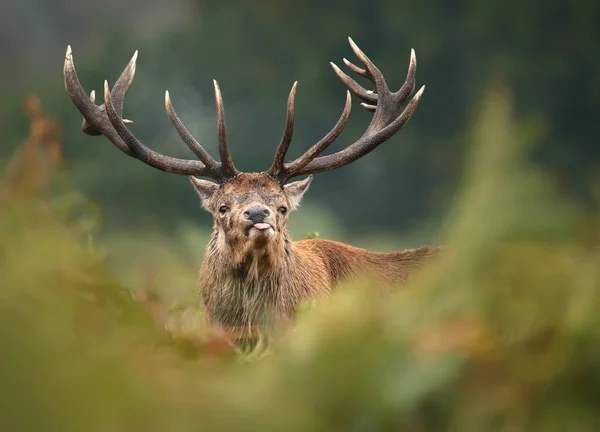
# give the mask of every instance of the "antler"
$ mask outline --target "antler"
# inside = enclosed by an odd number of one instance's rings
[[[293,106],[295,94],[295,86],[293,87],[288,104],[288,113],[284,137],[277,150],[273,164],[268,172],[282,183],[295,176],[324,172],[336,169],[351,163],[367,154],[396,134],[411,118],[423,93],[425,86],[421,88],[402,110],[402,105],[413,91],[415,86],[416,58],[414,50],[411,50],[410,64],[405,82],[397,92],[390,91],[382,73],[355,43],[352,39],[348,38],[351,48],[366,68],[360,68],[344,58],[345,64],[358,75],[371,81],[375,87],[375,92],[367,90],[343,72],[332,62],[331,64],[335,72],[351,91],[364,101],[361,105],[374,113],[373,117],[366,131],[356,142],[344,149],[330,155],[317,157],[321,153],[335,140],[345,127],[349,117],[351,106],[350,94],[347,90],[346,105],[340,118],[332,130],[300,157],[289,163],[283,163],[293,128]]]
[[[104,82],[104,97],[105,103],[99,106],[95,104],[95,92],[91,91],[89,98],[81,85],[76,72],[70,45],[68,45],[64,66],[65,87],[71,100],[83,116],[82,131],[91,136],[103,135],[123,152],[159,170],[175,174],[208,177],[222,182],[240,173],[234,166],[227,144],[222,98],[218,83],[214,81],[217,115],[219,150],[222,163],[216,162],[193,137],[181,122],[172,106],[168,92],[165,95],[166,110],[179,135],[200,161],[182,159],[166,156],[152,150],[139,141],[126,125],[133,122],[122,118],[124,98],[134,78],[138,53],[137,50],[111,90],[109,89],[108,82]]]

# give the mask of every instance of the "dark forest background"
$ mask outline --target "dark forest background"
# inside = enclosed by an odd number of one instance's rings
[[[305,200],[302,228],[320,232],[322,236],[359,241],[366,236],[396,238],[400,244],[431,241],[461,182],[468,132],[484,88],[492,82],[502,82],[514,92],[519,139],[529,142],[531,159],[544,165],[549,179],[568,196],[586,202],[590,200],[589,180],[600,163],[600,147],[594,134],[600,109],[600,57],[597,53],[600,6],[591,0],[533,2],[516,0],[493,2],[426,0],[416,2],[347,0],[343,1],[162,1],[4,0],[0,9],[1,92],[0,125],[6,143],[18,143],[28,127],[19,107],[22,99],[32,91],[40,96],[48,111],[60,118],[70,179],[102,208],[102,229],[169,232],[188,222],[208,229],[211,217],[202,210],[186,178],[164,174],[122,154],[102,137],[92,138],[80,133],[80,116],[68,99],[63,84],[62,67],[66,45],[71,44],[83,87],[101,93],[104,78],[112,85],[136,48],[140,51],[136,78],[125,103],[125,116],[135,121],[131,128],[145,144],[162,153],[182,157],[193,157],[174,132],[164,110],[164,90],[169,89],[174,105],[188,127],[209,151],[216,156],[216,133],[212,79],[218,79],[223,92],[231,151],[238,167],[246,171],[267,169],[283,129],[287,94],[294,80],[299,80],[295,137],[288,157],[297,157],[331,128],[342,109],[345,89],[328,64],[331,60],[344,69],[342,57],[354,58],[346,39],[350,35],[385,74],[391,87],[398,88],[405,78],[411,47],[418,54],[417,85],[427,86],[414,118],[390,141],[352,165],[318,176]],[[347,146],[362,133],[371,116],[354,97],[350,125],[328,152]],[[1,151],[6,157],[15,149],[6,144]]]

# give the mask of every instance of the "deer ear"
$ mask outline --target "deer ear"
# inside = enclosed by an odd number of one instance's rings
[[[196,178],[197,177],[190,176],[189,178],[195,191],[199,195],[201,199],[202,205],[206,210],[209,210],[211,199],[220,186],[216,183],[209,181]]]
[[[288,184],[283,187],[290,201],[291,205],[291,210],[297,208],[304,194],[308,189],[312,181],[313,176],[311,175],[304,180],[293,182]]]

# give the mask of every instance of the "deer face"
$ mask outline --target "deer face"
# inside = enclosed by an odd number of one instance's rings
[[[260,246],[279,239],[286,230],[286,225],[289,213],[297,207],[312,180],[312,175],[304,180],[290,183],[283,186],[266,173],[242,173],[221,185],[208,181],[190,177],[193,187],[201,198],[203,208],[210,212],[213,216],[216,229],[228,245],[234,248],[252,245]]]

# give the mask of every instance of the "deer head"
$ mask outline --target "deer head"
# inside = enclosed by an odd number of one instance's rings
[[[312,174],[333,170],[349,164],[370,152],[398,132],[411,119],[424,90],[424,85],[404,107],[402,107],[415,88],[416,56],[412,49],[407,77],[401,88],[394,93],[390,90],[381,72],[349,37],[350,46],[363,65],[363,69],[344,59],[345,64],[356,74],[370,81],[375,87],[374,91],[367,90],[331,63],[334,70],[347,87],[345,106],[339,119],[331,131],[299,157],[291,162],[284,162],[292,137],[294,126],[294,105],[297,83],[293,85],[288,99],[285,129],[270,169],[260,173],[242,173],[236,169],[228,148],[222,97],[218,83],[214,81],[217,116],[218,142],[220,162],[213,159],[184,126],[173,107],[167,90],[165,97],[166,111],[180,137],[199,160],[186,160],[165,156],[146,147],[126,126],[132,121],[122,118],[124,98],[133,80],[136,66],[137,51],[111,90],[107,82],[104,83],[104,104],[96,106],[94,90],[88,98],[78,79],[70,45],[67,49],[64,67],[65,85],[69,96],[84,118],[82,126],[83,132],[90,135],[103,135],[126,154],[162,171],[189,176],[193,187],[200,197],[204,208],[213,215],[216,243],[231,250],[238,260],[243,260],[246,253],[261,251],[271,244],[283,244],[287,235],[285,227],[289,213],[297,207],[312,180]],[[361,105],[374,113],[371,122],[362,136],[347,148],[326,156],[319,156],[339,135],[347,124],[351,109],[350,91],[364,101]],[[303,181],[289,182],[292,178],[308,175]],[[204,180],[196,177],[205,177],[213,180]]]

